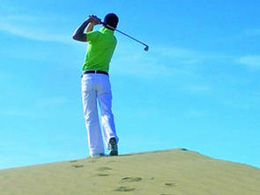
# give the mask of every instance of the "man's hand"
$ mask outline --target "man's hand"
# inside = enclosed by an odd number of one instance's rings
[[[91,17],[90,15],[88,19],[87,19],[89,22],[95,24],[93,25],[102,24],[101,19],[100,19],[96,16],[95,15],[91,15]]]
[[[93,27],[98,24],[102,24],[101,20],[96,16],[95,15],[91,15],[87,20],[88,22],[89,20],[89,22],[86,28],[86,32],[90,32],[93,31]]]

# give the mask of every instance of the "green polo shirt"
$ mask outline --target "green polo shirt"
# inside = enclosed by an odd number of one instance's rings
[[[106,28],[102,28],[100,31],[96,31],[88,32],[87,35],[88,48],[83,68],[83,71],[90,70],[98,70],[108,72],[109,70],[109,65],[117,43],[117,39],[114,35],[114,31],[111,30]]]

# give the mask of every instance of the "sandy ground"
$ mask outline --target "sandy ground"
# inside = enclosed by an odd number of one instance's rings
[[[173,150],[143,153],[126,155],[116,157],[90,158],[50,164],[3,170],[0,171],[0,194],[3,195],[122,195],[126,194],[149,195],[260,195],[260,169],[245,165],[213,159],[199,154],[195,152],[178,149]]]

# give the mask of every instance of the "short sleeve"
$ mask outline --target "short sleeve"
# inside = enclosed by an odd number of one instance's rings
[[[86,36],[87,38],[87,42],[94,42],[98,40],[99,38],[99,36],[100,32],[96,31],[91,31],[92,32],[88,32],[86,35],[88,36]]]

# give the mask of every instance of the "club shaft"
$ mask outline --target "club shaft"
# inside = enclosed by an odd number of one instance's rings
[[[149,46],[144,43],[129,35],[117,29],[116,29],[113,27],[109,25],[105,25],[108,27],[122,34],[135,41],[141,44],[142,44],[147,47],[147,46]]]
[[[144,45],[144,46],[148,46],[146,44],[129,35],[119,30],[116,29],[114,30],[120,33],[133,40]]]

